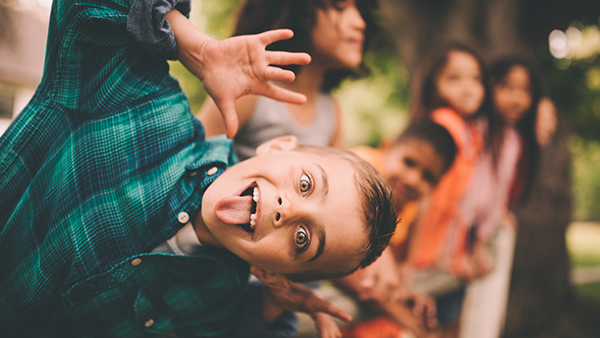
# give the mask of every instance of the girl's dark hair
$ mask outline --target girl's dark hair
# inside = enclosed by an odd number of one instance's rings
[[[519,56],[507,56],[499,59],[494,62],[490,69],[490,78],[491,88],[501,85],[508,74],[516,65],[524,68],[528,74],[529,78],[531,96],[532,100],[531,105],[522,118],[516,124],[516,129],[521,136],[524,142],[524,153],[527,157],[520,160],[528,161],[527,172],[518,174],[525,174],[524,178],[525,186],[520,199],[526,198],[530,190],[537,167],[540,149],[536,139],[535,125],[537,116],[537,110],[539,102],[543,94],[543,89],[542,82],[537,70],[532,61],[527,58]],[[523,166],[519,164],[519,169]]]
[[[271,29],[288,28],[294,32],[294,37],[290,39],[276,42],[268,46],[267,50],[275,50],[295,52],[310,52],[312,44],[311,37],[311,32],[316,24],[316,10],[333,6],[341,0],[246,0],[239,11],[238,18],[233,35],[257,34]],[[365,38],[363,54],[370,48],[374,38],[381,32],[375,12],[378,7],[378,0],[356,0],[356,5],[366,23]],[[362,59],[361,64],[355,69],[337,69],[328,71],[324,77],[321,90],[327,93],[339,86],[344,79],[349,77],[356,78],[367,76],[370,72]],[[301,66],[292,65],[281,67],[299,73]]]
[[[485,134],[485,148],[491,152],[495,168],[498,160],[502,138],[502,120],[497,115],[493,114],[493,110],[491,102],[492,97],[491,92],[487,64],[481,54],[476,48],[465,42],[454,40],[449,40],[438,44],[427,54],[425,58],[419,65],[413,81],[412,114],[412,119],[418,119],[428,117],[431,112],[437,108],[447,106],[447,104],[443,99],[439,97],[436,86],[436,82],[439,75],[448,62],[449,56],[452,52],[464,52],[473,56],[479,65],[482,77],[481,81],[484,88],[485,95],[482,104],[473,117],[480,116],[485,116],[487,120],[487,131]]]

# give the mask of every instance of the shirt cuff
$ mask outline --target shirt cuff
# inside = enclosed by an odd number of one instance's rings
[[[191,9],[191,0],[134,0],[129,13],[127,23],[127,32],[143,50],[163,59],[176,60],[178,55],[175,37],[170,25],[164,15],[175,8],[188,17]]]

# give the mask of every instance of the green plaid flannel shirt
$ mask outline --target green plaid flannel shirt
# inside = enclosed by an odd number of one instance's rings
[[[150,251],[173,235],[199,211],[204,190],[228,166],[237,160],[227,139],[205,140],[203,127],[191,113],[187,99],[174,79],[169,76],[167,62],[140,50],[124,30],[132,0],[61,0],[53,2],[43,79],[33,98],[0,139],[0,335],[4,337],[89,336],[139,337],[174,332],[181,336],[227,336],[248,278],[248,264],[228,252],[207,247],[198,256],[177,256]]]

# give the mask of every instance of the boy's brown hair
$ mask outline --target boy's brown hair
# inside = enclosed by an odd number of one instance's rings
[[[295,150],[303,152],[309,152],[328,157],[347,161],[355,171],[355,180],[364,216],[364,220],[368,238],[362,248],[358,248],[356,252],[352,257],[348,257],[349,264],[334,271],[325,272],[321,271],[287,274],[287,278],[295,282],[305,282],[315,280],[338,278],[348,275],[358,269],[366,267],[376,260],[387,246],[397,224],[397,213],[390,186],[379,172],[367,162],[350,152],[334,148],[300,145]]]

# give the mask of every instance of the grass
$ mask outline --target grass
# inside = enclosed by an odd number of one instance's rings
[[[592,283],[583,284],[575,286],[575,292],[578,297],[592,302],[596,304],[600,304],[600,282],[594,282]]]
[[[600,266],[600,223],[584,222],[574,222],[567,231],[566,235],[567,245],[569,252],[573,269],[593,267]],[[579,298],[585,299],[600,305],[600,281],[575,285],[575,292]]]

